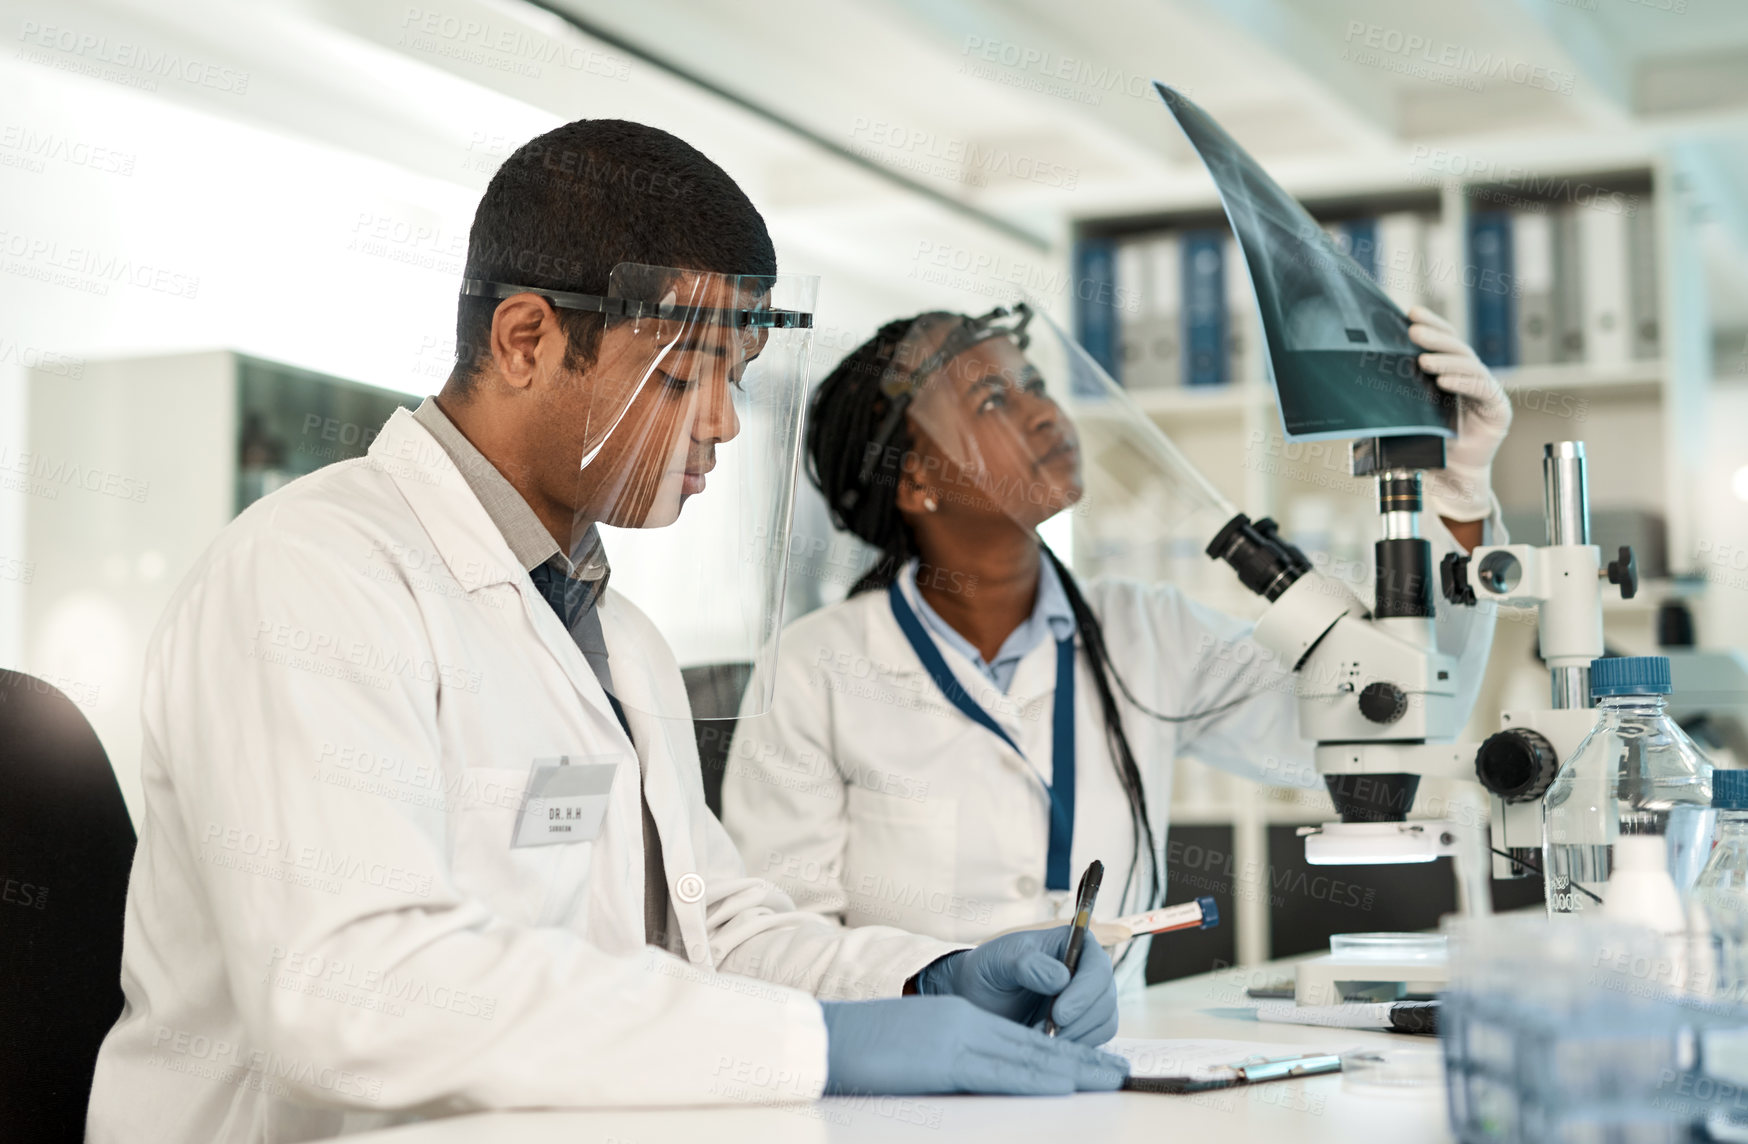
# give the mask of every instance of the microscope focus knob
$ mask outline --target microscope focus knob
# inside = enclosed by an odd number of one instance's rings
[[[1468,578],[1469,555],[1450,552],[1444,555],[1440,565],[1442,592],[1446,599],[1454,605],[1474,606],[1477,601],[1473,587]]]
[[[1526,728],[1512,728],[1495,733],[1481,744],[1476,757],[1476,777],[1484,788],[1508,802],[1529,802],[1541,797],[1551,784],[1558,770],[1559,760],[1551,743],[1539,733]]]
[[[1623,600],[1635,597],[1639,582],[1637,566],[1631,546],[1619,546],[1617,560],[1609,562],[1606,568],[1606,576],[1608,581],[1619,586]]]
[[[1361,690],[1358,699],[1359,710],[1366,719],[1377,724],[1388,724],[1400,719],[1407,709],[1407,695],[1393,683],[1379,681],[1369,684]]]

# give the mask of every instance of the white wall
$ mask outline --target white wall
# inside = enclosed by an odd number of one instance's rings
[[[1040,260],[1039,254],[858,174],[840,206],[823,210],[787,176],[810,168],[811,148],[650,68],[626,78],[565,68],[520,92],[499,74],[396,45],[405,4],[380,0],[331,5],[223,5],[192,0],[174,7],[0,2],[0,23],[22,46],[0,55],[0,474],[0,608],[0,665],[64,680],[111,745],[130,803],[137,792],[137,672],[77,667],[108,661],[47,637],[26,641],[26,583],[54,564],[27,550],[26,534],[45,537],[86,498],[56,494],[36,478],[45,455],[26,438],[25,367],[41,367],[73,384],[100,371],[103,360],[227,348],[412,393],[433,392],[449,372],[455,301],[473,207],[492,170],[511,149],[569,115],[628,115],[674,130],[720,160],[764,208],[786,272],[822,274],[816,377],[887,318],[939,305],[991,306],[982,282],[927,283],[916,275],[918,243]],[[71,43],[54,28],[162,49],[229,68],[219,87],[144,74],[54,45]],[[141,430],[120,409],[93,401],[89,437],[56,440],[54,462],[114,468],[104,438]],[[112,583],[118,607],[140,588],[131,550],[91,580]],[[542,35],[568,34],[525,5],[486,5],[494,21],[532,20]],[[810,488],[797,517],[817,532],[828,526]],[[166,594],[193,557],[184,555],[152,574]],[[797,602],[812,605],[842,585],[803,583]],[[190,433],[190,448],[230,448],[211,441]],[[105,613],[97,597],[81,615]]]
[[[1748,648],[1748,437],[1743,430],[1748,424],[1748,383],[1737,377],[1714,388],[1707,424],[1709,439],[1703,443],[1706,457],[1697,502],[1699,520],[1693,553],[1681,553],[1707,581],[1701,606],[1695,610],[1702,646]]]
[[[162,549],[128,524],[169,510],[163,482],[143,500],[89,493],[59,479],[74,470],[112,472],[134,490],[150,478],[129,468],[109,442],[143,430],[118,404],[90,403],[88,431],[47,442],[26,439],[26,368],[77,393],[104,370],[104,361],[199,348],[234,348],[400,389],[424,392],[441,372],[428,346],[444,341],[455,286],[440,273],[352,249],[361,220],[396,219],[463,236],[474,197],[468,188],[409,174],[367,157],[281,136],[110,83],[96,82],[9,57],[0,63],[0,395],[0,663],[57,682],[97,726],[131,805],[138,794],[138,668],[114,660],[142,654],[132,626],[121,638],[115,618],[130,612],[141,592],[165,595],[194,557],[183,551],[171,567],[139,556]],[[51,615],[25,616],[25,594],[64,570],[49,538],[100,520],[114,526],[113,549],[80,577],[87,591]],[[189,421],[159,419],[157,431],[185,434],[191,450],[235,448]]]

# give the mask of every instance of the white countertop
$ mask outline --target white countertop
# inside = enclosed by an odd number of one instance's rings
[[[865,1141],[979,1141],[1050,1140],[1068,1144],[1153,1144],[1182,1139],[1214,1144],[1317,1142],[1361,1144],[1369,1137],[1401,1144],[1450,1142],[1442,1088],[1414,1096],[1374,1095],[1345,1088],[1339,1073],[1186,1096],[1128,1093],[1028,1098],[958,1096],[828,1098],[811,1104],[626,1111],[518,1112],[459,1116],[345,1138],[363,1144],[718,1144],[858,1144]],[[1187,978],[1151,988],[1123,1009],[1120,1036],[1217,1039],[1300,1044],[1333,1050],[1362,1045],[1434,1047],[1434,1038],[1258,1023],[1243,1007],[1245,988],[1274,976],[1266,966]]]

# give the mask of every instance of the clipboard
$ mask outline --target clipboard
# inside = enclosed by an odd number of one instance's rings
[[[1341,1053],[1321,1050],[1307,1051],[1303,1046],[1223,1040],[1189,1040],[1118,1038],[1101,1047],[1130,1061],[1131,1074],[1121,1086],[1124,1091],[1189,1094],[1334,1072],[1341,1070]]]

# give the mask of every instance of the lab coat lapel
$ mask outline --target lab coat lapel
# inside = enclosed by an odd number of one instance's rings
[[[898,625],[884,589],[866,593],[865,627],[860,645],[867,649],[870,660],[878,669],[890,671],[895,683],[914,683],[913,676],[927,682],[928,675]]]
[[[875,664],[890,670],[896,684],[930,689],[930,694],[945,703],[896,620],[885,592],[881,591],[877,602],[871,602],[864,641]],[[935,640],[935,644],[945,662],[966,693],[1018,742],[1022,742],[1019,711],[1009,694],[1005,694],[959,652]],[[915,608],[914,596],[906,596]],[[1048,671],[1054,671],[1052,658]]]
[[[621,733],[606,696],[570,634],[516,560],[502,534],[440,443],[405,408],[396,410],[370,447],[368,461],[390,475],[431,539],[434,548],[457,581],[470,594],[493,584],[510,583],[519,591],[524,611],[543,645],[558,662],[574,688],[615,737]]]
[[[431,539],[437,553],[462,588],[470,593],[497,583],[513,582],[524,575],[501,533],[443,447],[405,408],[397,409],[370,446],[366,463],[389,474]]]
[[[1057,641],[1051,636],[1027,653],[1016,667],[1007,696],[1014,712],[1010,719],[1027,751],[1029,761],[1046,783],[1054,780],[1053,737],[1054,696],[1056,685]]]
[[[1057,642],[1052,634],[1023,656],[1016,669],[1007,694],[1020,708],[1029,710],[1038,702],[1048,703],[1055,692],[1056,680]]]
[[[687,776],[697,774],[696,742],[691,719],[655,717],[648,711],[686,712],[690,710],[679,667],[665,641],[642,614],[611,589],[600,604],[603,633],[608,648],[613,680],[638,750],[644,792],[656,829],[669,889],[669,906],[678,920],[685,957],[696,964],[713,966],[706,922],[707,886],[696,897],[684,891],[699,880],[699,863],[692,830],[694,813],[708,813],[702,806],[702,787],[698,785],[698,807],[692,809]]]

